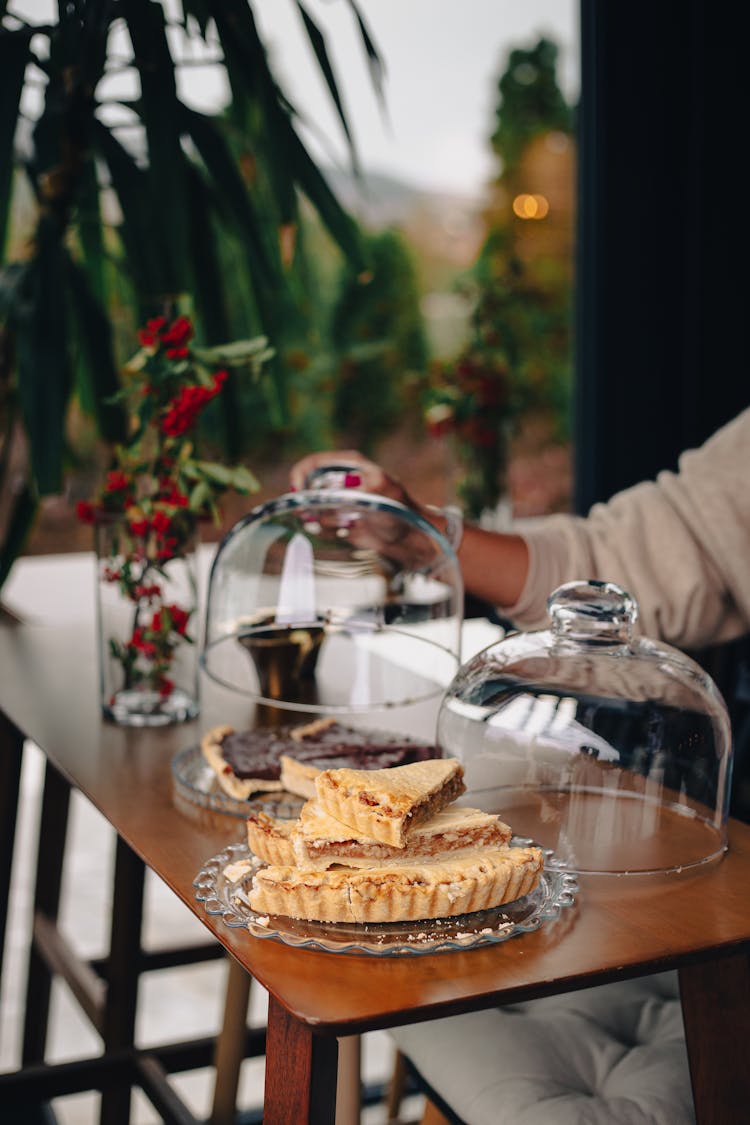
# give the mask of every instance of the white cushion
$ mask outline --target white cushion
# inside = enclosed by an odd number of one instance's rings
[[[667,973],[508,1006],[394,1029],[391,1033],[400,1050],[410,1058],[428,1083],[467,1125],[692,1125],[695,1120],[676,973]]]

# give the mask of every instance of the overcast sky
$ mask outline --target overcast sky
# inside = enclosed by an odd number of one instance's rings
[[[307,7],[326,31],[364,168],[392,173],[417,185],[478,193],[496,170],[488,146],[497,100],[497,84],[510,48],[532,46],[543,33],[554,39],[560,47],[560,81],[569,100],[578,96],[578,51],[577,0],[359,0],[359,5],[385,62],[390,128],[384,121],[372,88],[350,8],[343,0],[307,0]],[[295,5],[285,0],[254,0],[254,10],[280,76],[300,111],[315,121],[339,155],[343,153],[339,133],[323,86],[314,69]]]

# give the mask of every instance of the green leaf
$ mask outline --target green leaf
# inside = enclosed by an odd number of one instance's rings
[[[118,199],[123,218],[118,230],[126,252],[128,266],[142,302],[141,315],[148,310],[146,306],[148,298],[170,292],[169,285],[160,253],[160,216],[154,216],[151,208],[146,175],[127,151],[104,125],[97,120],[92,125],[92,140],[96,150],[107,165],[113,189]]]
[[[189,506],[192,511],[202,511],[212,500],[212,491],[210,486],[206,481],[201,478],[189,494]]]
[[[190,135],[211,178],[215,192],[234,217],[244,238],[252,273],[256,283],[262,286],[284,285],[279,264],[269,254],[264,237],[264,220],[259,214],[247,189],[236,162],[223,135],[220,123],[209,116],[183,107],[183,120],[186,130]]]
[[[244,126],[261,127],[272,192],[282,223],[295,223],[297,219],[297,204],[293,180],[289,173],[287,144],[291,125],[289,109],[278,89],[268,64],[267,52],[259,36],[254,18],[247,0],[223,0],[222,4],[216,7],[214,13],[218,33],[224,53],[228,76],[236,102],[241,107],[249,101],[251,112]]]
[[[212,17],[211,5],[210,0],[183,0],[182,7],[185,19],[184,21],[187,26],[190,16],[196,23],[202,36],[206,37],[207,30]]]
[[[268,341],[266,337],[260,336],[255,338],[235,341],[206,348],[194,348],[193,353],[198,359],[209,364],[222,363],[232,366],[246,364],[251,360],[257,363],[269,357],[272,352],[268,347]]]
[[[223,464],[201,461],[197,461],[196,466],[205,477],[217,483],[223,487],[229,487],[231,482],[231,469]]]
[[[287,283],[277,255],[270,254],[266,242],[268,217],[258,213],[223,134],[220,123],[210,117],[185,109],[186,128],[211,176],[214,190],[232,213],[239,226],[248,265],[249,277],[256,303],[261,327],[274,342],[282,339],[284,330],[284,311],[288,306],[290,296]],[[274,363],[272,371],[277,409],[280,417],[285,417],[287,409],[283,370],[279,364]],[[230,396],[223,396],[223,402],[229,410]]]
[[[243,494],[256,491],[260,488],[260,484],[257,478],[247,467],[241,465],[233,468],[231,485],[233,489]]]
[[[127,428],[125,412],[117,400],[120,384],[114,356],[110,321],[104,309],[94,297],[82,268],[66,254],[65,263],[74,321],[75,333],[81,357],[79,385],[82,389],[82,402],[92,410],[97,420],[99,431],[107,442],[116,442],[125,440]]]
[[[29,264],[21,314],[16,322],[19,394],[26,428],[29,436],[33,475],[40,495],[58,493],[62,487],[65,418],[72,384],[69,356],[69,339],[65,294],[66,286],[65,267],[59,229],[52,219],[43,217],[37,232],[36,254]]]
[[[359,176],[358,160],[354,141],[339,92],[329,54],[326,45],[324,36],[301,2],[297,0],[297,7],[303,21],[309,39],[330,94],[335,106],[350,149],[354,174]]]
[[[211,216],[215,208],[214,201],[197,167],[190,165],[188,181],[190,209],[189,240],[193,263],[195,304],[203,330],[210,340],[225,340],[230,333],[227,311],[227,298],[224,272],[220,256],[217,233]]]
[[[18,31],[0,30],[0,255],[4,250],[12,192],[12,181],[14,170],[13,149],[26,66],[30,56],[30,31],[24,28]]]
[[[100,204],[100,194],[95,161],[89,157],[81,167],[77,197],[77,229],[86,270],[94,293],[98,294],[102,302],[106,304],[106,287],[105,254],[103,239],[103,222]]]
[[[357,224],[341,205],[319,169],[306,150],[293,129],[293,141],[290,145],[290,156],[291,166],[299,185],[319,214],[321,219],[334,239],[349,259],[354,269],[361,271],[366,268],[365,250],[360,230]]]
[[[163,5],[147,0],[121,0],[121,7],[132,43],[141,86],[142,118],[147,137],[149,166],[147,175],[152,205],[158,217],[158,237],[167,272],[168,292],[175,293],[192,290],[192,280],[186,248],[189,210],[186,177],[187,173],[186,158],[180,143],[183,106],[177,96],[174,63],[167,40]]]
[[[12,262],[0,269],[0,319],[12,321],[19,314],[24,295],[30,268],[29,263]]]
[[[212,482],[223,489],[231,488],[243,494],[250,492],[257,491],[260,486],[258,481],[254,474],[244,465],[234,466],[229,466],[219,463],[200,460],[193,462],[189,469],[186,465],[185,475],[193,479],[203,477],[204,483]]]
[[[357,21],[367,57],[372,83],[384,116],[388,116],[384,92],[384,63],[358,7],[354,0],[348,1]]]
[[[230,303],[226,287],[225,272],[220,255],[218,225],[213,219],[214,203],[210,191],[197,167],[191,167],[189,182],[191,214],[190,243],[193,261],[196,306],[204,332],[210,341],[227,339],[230,334],[228,308]],[[229,380],[215,409],[220,412],[223,424],[226,451],[230,457],[237,457],[244,443],[244,418],[235,380]],[[199,366],[197,374],[210,385],[210,373]],[[252,279],[248,279],[248,285],[252,287]],[[236,284],[236,279],[232,277],[232,284]]]

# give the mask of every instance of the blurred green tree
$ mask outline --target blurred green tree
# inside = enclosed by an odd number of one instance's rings
[[[499,99],[495,110],[496,126],[491,138],[492,147],[502,163],[501,175],[511,176],[518,168],[525,151],[533,140],[555,131],[571,134],[574,122],[574,113],[559,87],[557,76],[558,46],[543,36],[532,49],[516,48],[510,52],[507,65],[498,82]]]
[[[424,397],[428,426],[437,434],[452,434],[461,468],[458,489],[468,515],[476,520],[490,513],[504,495],[510,444],[530,415],[543,419],[553,439],[568,438],[570,401],[573,238],[573,178],[572,167],[574,114],[557,84],[557,46],[543,37],[530,49],[514,48],[499,82],[499,100],[491,143],[500,165],[486,216],[488,232],[473,272],[460,283],[472,307],[469,341],[453,361],[432,366]]]
[[[412,253],[404,237],[395,229],[367,235],[369,269],[365,277],[349,264],[344,267],[331,321],[331,340],[334,368],[332,421],[336,439],[371,453],[380,439],[404,419],[405,413],[413,406],[408,390],[427,368],[428,351]]]

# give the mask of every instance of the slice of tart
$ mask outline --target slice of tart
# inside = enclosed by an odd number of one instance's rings
[[[220,786],[228,795],[238,800],[247,800],[253,793],[278,791],[282,790],[279,761],[282,751],[290,742],[288,731],[262,729],[237,732],[232,726],[220,725],[206,732],[201,741],[201,749],[204,757],[213,770]]]
[[[459,916],[503,905],[531,892],[537,884],[543,865],[543,854],[540,848],[503,847],[478,848],[428,863],[358,869],[339,867],[324,871],[308,871],[292,866],[274,866],[263,868],[254,875],[249,895],[250,908],[261,913],[324,922],[366,923],[390,923]]]
[[[317,805],[326,813],[362,835],[397,848],[404,848],[410,832],[451,803],[465,791],[463,768],[457,759],[434,759],[391,768],[367,771],[347,768],[324,770],[315,779]]]
[[[254,854],[269,865],[293,865],[296,861],[293,843],[293,836],[298,826],[298,821],[277,818],[260,811],[252,811],[247,819],[247,838],[249,847]]]
[[[391,732],[377,731],[350,727],[332,718],[324,718],[291,730],[291,737],[295,746],[281,755],[281,785],[288,792],[308,799],[315,796],[315,779],[322,769],[351,768],[370,770],[387,768],[440,757],[441,751],[436,745]]]
[[[399,848],[364,837],[321,810],[315,802],[308,801],[301,810],[299,820],[291,834],[291,840],[294,859],[285,861],[306,869],[323,870],[336,864],[353,867],[371,867],[386,864],[401,864],[428,861],[464,850],[488,846],[501,846],[509,843],[513,831],[496,816],[477,809],[452,806],[442,810],[410,832],[405,847]]]
[[[439,757],[438,746],[392,733],[351,728],[331,717],[297,726],[288,725],[238,731],[227,725],[215,726],[204,735],[201,744],[202,754],[211,766],[222,789],[235,799],[246,800],[255,793],[285,790],[306,799],[314,795],[314,778],[326,766],[377,769]]]

